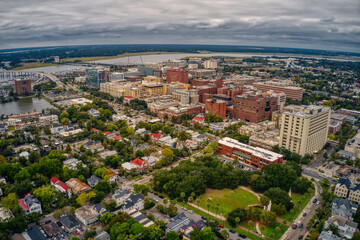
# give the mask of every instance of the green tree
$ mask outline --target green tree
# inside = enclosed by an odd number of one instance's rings
[[[229,238],[229,234],[227,230],[222,230],[221,233],[222,238],[224,239],[228,239]]]
[[[52,186],[48,186],[46,187],[42,187],[38,188],[33,191],[34,196],[39,199],[42,203],[43,204],[48,204],[56,200],[56,195],[57,197],[56,191]]]
[[[167,233],[165,237],[166,240],[178,240],[179,238],[178,234],[174,231],[171,231]]]
[[[2,207],[7,208],[5,209],[10,209],[11,211],[15,211],[15,209],[19,207],[18,199],[15,193],[11,193],[7,195],[9,196],[4,197],[1,199],[1,203]]]
[[[83,205],[87,202],[96,197],[96,193],[93,191],[91,191],[87,193],[84,192],[79,195],[79,196],[76,200],[77,203],[82,206]]]

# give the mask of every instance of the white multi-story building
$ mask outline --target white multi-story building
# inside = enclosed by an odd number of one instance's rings
[[[208,60],[204,61],[203,66],[204,64],[204,68],[209,69],[214,69],[218,67],[218,62],[216,60],[212,59],[210,60]]]
[[[322,149],[327,141],[329,127],[330,113],[331,113],[330,109],[331,108],[313,105],[305,106],[290,105],[285,107],[282,113],[281,118],[280,143],[279,146],[281,147],[297,153],[303,156],[307,154],[312,154]]]
[[[57,115],[42,115],[44,116],[40,116],[39,119],[40,122],[50,124],[55,124],[59,123],[59,120]]]

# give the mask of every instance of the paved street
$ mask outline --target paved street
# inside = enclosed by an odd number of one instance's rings
[[[299,239],[299,236],[305,236],[302,238],[306,238],[305,237],[308,232],[307,225],[310,220],[315,214],[315,210],[321,206],[312,202],[314,199],[318,199],[321,203],[321,198],[320,193],[321,187],[319,183],[315,179],[314,183],[315,187],[315,194],[313,198],[311,199],[307,205],[302,211],[297,218],[293,223],[294,225],[298,225],[297,226],[296,230],[291,227],[286,231],[280,239],[281,240],[290,240]],[[299,224],[303,223],[303,228],[299,228]],[[307,216],[303,217],[303,215],[305,212]]]

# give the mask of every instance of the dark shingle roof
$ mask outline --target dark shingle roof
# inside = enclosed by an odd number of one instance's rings
[[[350,189],[351,183],[349,179],[347,178],[341,178],[337,181],[339,182],[337,183],[341,185],[339,186],[344,185],[349,189]]]

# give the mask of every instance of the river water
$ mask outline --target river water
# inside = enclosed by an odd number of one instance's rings
[[[43,99],[35,97],[29,97],[27,98],[20,98],[19,100],[0,104],[0,114],[9,115],[13,114],[14,113],[16,114],[35,111],[40,112],[48,108],[56,108],[48,102]]]

